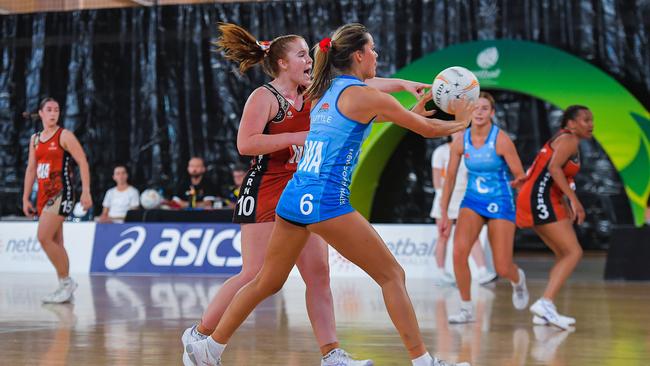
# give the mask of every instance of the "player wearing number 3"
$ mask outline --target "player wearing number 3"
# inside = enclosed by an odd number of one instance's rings
[[[234,222],[241,224],[241,234],[243,265],[240,273],[227,280],[210,303],[198,325],[189,328],[183,333],[182,342],[184,346],[202,339],[212,333],[235,294],[255,277],[261,269],[275,219],[275,211],[280,195],[296,170],[310,125],[309,116],[311,103],[303,98],[303,92],[311,82],[312,61],[306,41],[298,35],[287,35],[279,37],[270,42],[261,42],[244,29],[234,24],[221,24],[219,28],[222,34],[216,43],[228,59],[238,62],[242,73],[261,62],[265,72],[274,79],[253,91],[246,104],[241,119],[237,140],[238,151],[243,155],[253,156],[250,168],[243,181],[234,213]],[[339,347],[336,331],[332,297],[329,284],[328,246],[318,235],[311,235],[297,261],[297,266],[306,285],[306,299],[308,314],[323,357],[322,364],[359,366],[372,365],[372,361],[354,361]],[[372,82],[384,91],[408,90],[415,93],[420,92],[428,85],[395,79],[379,79]],[[183,357],[184,364],[191,364],[185,351]]]
[[[44,297],[42,301],[48,303],[62,303],[70,301],[77,285],[69,276],[69,262],[63,239],[63,220],[72,212],[75,201],[72,181],[71,158],[75,160],[79,167],[82,183],[81,205],[87,210],[92,206],[89,167],[83,149],[73,133],[58,126],[60,111],[58,102],[52,98],[46,98],[41,101],[38,112],[42,122],[43,130],[33,135],[30,140],[28,164],[25,174],[23,200],[23,211],[26,216],[39,215],[37,237],[44,251],[54,266],[59,280],[59,286],[56,291]],[[37,210],[34,209],[29,199],[35,179],[38,181]]]
[[[367,272],[381,287],[389,313],[415,365],[448,365],[429,356],[422,341],[414,311],[406,290],[404,272],[368,221],[351,207],[349,201],[349,186],[362,142],[370,129],[371,122],[377,119],[390,121],[428,137],[447,135],[465,128],[469,121],[472,105],[466,101],[458,101],[457,121],[447,122],[425,118],[424,104],[430,97],[421,98],[413,113],[405,109],[392,97],[366,85],[364,81],[375,77],[377,55],[372,38],[364,26],[355,23],[338,28],[332,39],[323,39],[316,48],[313,82],[306,92],[307,98],[312,101],[310,130],[305,142],[304,154],[295,173],[282,194],[276,210],[276,219],[260,273],[236,294],[210,338],[188,345],[187,352],[195,365],[221,365],[220,359],[226,343],[260,301],[281,289],[294,264],[298,263],[317,233],[344,256]]]
[[[542,297],[529,308],[534,315],[533,322],[537,324],[551,324],[566,330],[575,323],[576,319],[558,314],[553,300],[582,257],[582,250],[573,227],[573,222],[580,224],[585,220],[585,212],[574,190],[574,177],[580,169],[579,152],[579,143],[581,139],[590,139],[594,128],[592,112],[586,107],[579,105],[571,105],[565,111],[562,118],[561,130],[543,146],[527,174],[527,179],[523,185],[517,200],[517,226],[524,228],[531,227],[552,250],[556,257],[556,262],[549,275],[549,281]]]

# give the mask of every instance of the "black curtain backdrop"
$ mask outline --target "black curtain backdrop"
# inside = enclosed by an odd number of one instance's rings
[[[241,24],[262,40],[289,33],[302,34],[312,45],[344,22],[366,23],[374,36],[380,56],[378,75],[387,76],[427,53],[464,41],[507,38],[535,41],[562,49],[603,69],[632,91],[645,106],[650,109],[650,0],[623,1],[505,0],[389,0],[377,1],[345,0],[341,1],[286,1],[172,6],[1,16],[0,25],[2,31],[0,74],[0,214],[19,214],[29,136],[40,128],[40,122],[22,118],[22,111],[34,112],[41,97],[52,96],[62,103],[62,126],[75,132],[85,148],[91,167],[93,195],[97,212],[106,189],[113,185],[111,177],[113,163],[127,163],[131,168],[131,182],[139,188],[171,186],[184,173],[188,158],[194,155],[205,157],[210,177],[223,187],[230,184],[230,166],[248,159],[238,155],[235,142],[239,117],[248,93],[268,79],[258,70],[241,77],[235,67],[213,51],[210,41],[216,37],[216,22],[225,21]],[[410,135],[402,143],[393,160],[407,163],[389,165],[382,179],[373,214],[373,221],[406,222],[426,222],[432,199],[429,158],[438,141],[429,141]],[[592,210],[603,210],[595,224],[607,230],[607,225],[631,222],[631,216],[619,177],[596,142],[583,144],[583,156],[589,159],[578,183]],[[557,127],[557,112],[552,106],[523,95],[496,93],[499,101],[498,122],[513,135],[525,165],[530,164],[535,152]]]

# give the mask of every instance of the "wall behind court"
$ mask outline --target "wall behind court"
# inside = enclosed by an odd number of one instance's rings
[[[127,162],[132,168],[132,181],[137,187],[169,186],[183,173],[190,155],[204,155],[211,176],[221,187],[229,184],[229,165],[240,161],[235,144],[238,121],[247,95],[267,79],[259,70],[239,77],[234,66],[213,52],[209,41],[215,38],[217,21],[239,23],[264,40],[285,33],[302,34],[311,45],[345,22],[359,21],[370,27],[380,55],[378,74],[387,76],[423,55],[459,42],[482,39],[509,38],[537,41],[565,50],[601,68],[625,85],[646,107],[650,109],[650,2],[646,0],[626,1],[572,1],[550,0],[511,2],[491,0],[468,0],[445,2],[393,0],[373,1],[299,1],[192,5],[115,9],[1,16],[0,21],[0,169],[0,214],[18,214],[29,138],[40,123],[22,118],[21,112],[36,110],[39,99],[47,94],[59,99],[63,107],[62,124],[76,133],[85,147],[91,164],[94,202],[100,202],[104,191],[111,186],[111,166],[116,162]],[[379,220],[425,222],[430,203],[427,159],[437,141],[425,141],[421,152],[407,150],[402,165],[410,168],[392,178],[409,196],[383,208]],[[552,133],[549,118],[554,108],[522,95],[499,96],[507,108],[500,112],[520,137],[519,150],[532,151]],[[611,176],[612,166],[596,145],[594,176]],[[624,194],[613,191],[614,211],[621,207],[616,219],[625,222],[627,204],[615,204]],[[519,128],[523,122],[536,128]]]

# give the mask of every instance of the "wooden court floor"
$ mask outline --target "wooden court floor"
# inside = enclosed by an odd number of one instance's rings
[[[182,351],[179,338],[183,329],[200,317],[210,298],[224,281],[208,277],[128,276],[76,276],[79,285],[73,305],[41,305],[39,298],[56,286],[51,275],[0,274],[0,365],[180,365]],[[509,283],[500,280],[493,288],[473,287],[478,321],[471,325],[451,326],[446,321],[447,314],[457,309],[459,302],[457,289],[434,287],[422,280],[409,280],[408,285],[426,343],[432,353],[451,361],[468,361],[478,365],[650,365],[650,283],[605,282],[600,280],[603,258],[586,260],[556,302],[560,311],[578,318],[575,331],[565,332],[543,326],[533,326],[530,313],[513,310]],[[281,292],[261,305],[232,340],[224,357],[224,365],[285,365],[296,366],[319,365],[318,348],[311,331],[304,305],[304,286],[299,278],[292,278]],[[368,279],[334,279],[332,283],[339,337],[344,348],[358,357],[373,358],[377,365],[411,365],[386,313],[378,287]],[[550,264],[548,257],[517,259],[528,272],[531,298],[539,296],[543,288],[543,275]]]

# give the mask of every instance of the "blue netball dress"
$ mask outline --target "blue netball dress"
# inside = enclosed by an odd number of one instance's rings
[[[337,103],[342,91],[351,86],[366,86],[360,80],[351,76],[339,76],[333,80],[330,87],[312,109],[310,130],[305,143],[303,155],[298,164],[298,168],[284,190],[275,211],[283,219],[302,225],[312,224],[343,215],[354,211],[349,202],[349,188],[353,172],[358,160],[361,145],[370,131],[371,123],[362,123],[349,119],[338,110]]]
[[[497,155],[496,144],[499,128],[493,124],[488,137],[483,146],[477,149],[472,145],[470,128],[464,133],[464,154],[465,162],[468,172],[468,183],[464,198],[460,207],[467,208],[488,219],[503,219],[515,222],[515,208],[513,194],[510,185],[511,176],[509,168],[502,156]]]

